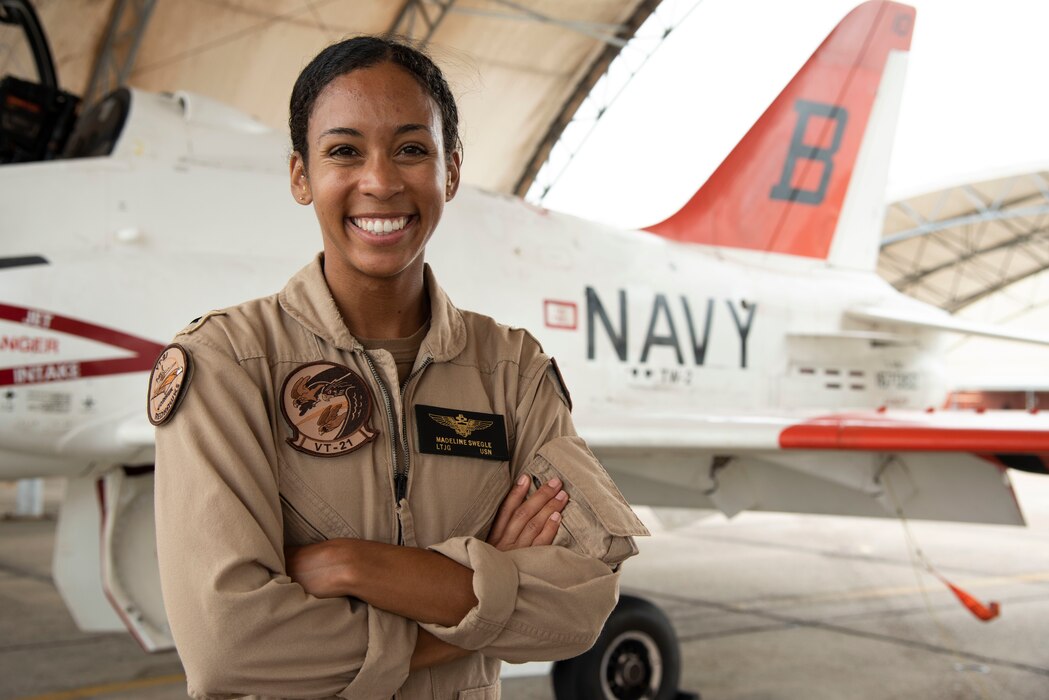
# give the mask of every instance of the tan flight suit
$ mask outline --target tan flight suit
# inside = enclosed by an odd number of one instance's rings
[[[193,698],[224,698],[255,694],[262,697],[461,700],[498,699],[500,661],[556,660],[579,654],[592,645],[618,596],[618,563],[637,552],[631,536],[647,534],[599,463],[574,431],[565,394],[549,359],[528,333],[454,307],[426,269],[432,319],[411,375],[401,389],[390,353],[365,350],[348,332],[324,281],[321,256],[297,274],[281,293],[207,315],[175,337],[192,361],[177,413],[157,429],[156,506],[158,552],[165,605]],[[408,674],[418,623],[350,598],[320,599],[307,594],[285,574],[284,547],[344,537],[430,548],[472,569],[477,604],[457,626],[420,625],[439,638],[477,654]],[[484,542],[499,505],[521,472],[545,481],[559,475],[570,495],[555,545],[502,552]],[[505,424],[507,460],[420,452],[422,434],[428,447],[462,452],[484,450],[485,441],[468,445],[482,430],[464,437],[437,422],[464,421],[464,412],[495,417],[469,425]],[[345,411],[368,418],[353,436],[334,432]],[[328,382],[319,383],[310,372],[328,367]],[[405,472],[405,445],[408,452],[406,485],[394,476]],[[394,498],[399,485],[406,498]]]

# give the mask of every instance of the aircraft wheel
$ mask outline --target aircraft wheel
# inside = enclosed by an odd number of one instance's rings
[[[581,656],[556,663],[553,673],[554,692],[557,700],[672,700],[676,697],[680,671],[680,652],[674,630],[665,614],[650,602],[631,596],[622,596],[593,647]]]

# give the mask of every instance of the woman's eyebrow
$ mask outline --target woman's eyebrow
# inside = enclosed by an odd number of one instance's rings
[[[363,137],[363,134],[359,130],[348,127],[334,127],[321,133],[319,138],[323,138],[330,135],[342,135],[356,137]]]
[[[331,135],[336,135],[349,136],[359,138],[363,137],[362,132],[351,127],[333,127],[321,133],[319,138],[323,138]],[[410,123],[399,126],[395,131],[395,135],[400,135],[406,133],[417,131],[431,132],[428,126],[422,124]]]
[[[396,135],[400,135],[405,133],[417,131],[425,131],[429,133],[430,130],[428,126],[421,124],[408,123],[410,124],[405,124],[397,128],[395,132]]]

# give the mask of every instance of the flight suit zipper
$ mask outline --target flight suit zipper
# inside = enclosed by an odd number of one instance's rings
[[[394,474],[395,496],[400,492],[401,488],[399,483],[400,471],[398,467],[397,448],[399,442],[391,397],[385,383],[379,374],[368,352],[362,351],[372,375],[379,388],[386,410],[387,422],[391,440],[391,452]],[[401,533],[400,522],[398,517],[398,544],[401,544]],[[395,500],[395,505],[400,502],[398,496]]]
[[[425,370],[427,366],[433,362],[433,358],[428,356],[420,366],[407,377],[401,387],[402,412],[401,417],[401,434],[403,465],[399,480],[395,478],[395,483],[398,487],[397,496],[398,503],[406,497],[408,478],[408,474],[410,467],[410,448],[407,431],[408,411],[406,401],[406,393],[411,381]]]
[[[427,357],[421,366],[409,375],[401,387],[402,410],[401,415],[401,430],[398,431],[390,395],[385,383],[379,374],[368,352],[363,351],[370,371],[380,390],[386,409],[386,415],[391,437],[391,451],[394,473],[394,484],[395,506],[399,506],[401,500],[406,497],[410,462],[410,449],[407,436],[407,412],[404,401],[407,389],[411,381],[433,362],[433,357]],[[398,515],[398,531],[397,544],[403,544],[403,529]],[[403,469],[399,462],[397,452],[399,445],[403,459]]]

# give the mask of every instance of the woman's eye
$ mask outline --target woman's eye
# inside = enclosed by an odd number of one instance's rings
[[[402,147],[401,152],[406,155],[415,156],[419,156],[426,155],[427,151],[424,147],[417,144],[409,144]]]
[[[330,156],[341,157],[346,157],[356,155],[357,153],[355,149],[349,146],[342,145],[332,148],[329,152]]]

